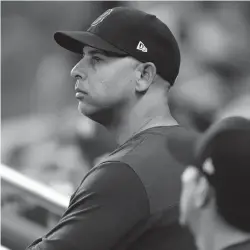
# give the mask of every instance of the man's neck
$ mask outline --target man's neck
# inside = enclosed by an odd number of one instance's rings
[[[130,138],[139,133],[145,130],[153,127],[162,126],[171,126],[178,125],[178,124],[175,119],[171,116],[169,112],[146,112],[133,110],[133,111],[128,114],[121,117],[120,122],[115,125],[106,128],[115,136],[115,137],[119,145],[121,145],[125,142]]]

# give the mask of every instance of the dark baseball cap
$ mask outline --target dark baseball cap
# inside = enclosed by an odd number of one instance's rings
[[[250,231],[250,120],[242,117],[229,117],[213,124],[204,134],[191,138],[184,138],[176,140],[169,140],[166,145],[174,157],[183,164],[188,165],[192,165],[198,168],[201,173],[205,176],[215,191],[216,195],[217,208],[221,215],[231,224],[238,228],[246,231]],[[180,153],[188,148],[193,155],[186,156],[185,153]],[[176,152],[177,147],[179,151]]]
[[[94,21],[86,31],[59,31],[54,34],[54,38],[57,43],[64,48],[73,52],[82,54],[83,47],[87,45],[108,52],[112,52],[118,55],[131,56],[141,62],[150,62],[154,63],[157,69],[157,73],[164,79],[168,81],[172,86],[179,72],[180,64],[180,51],[176,39],[166,24],[165,24],[154,15],[149,14],[139,10],[127,7],[117,7],[106,11]]]

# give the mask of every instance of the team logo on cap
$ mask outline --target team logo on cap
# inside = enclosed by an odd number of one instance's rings
[[[146,46],[140,41],[137,46],[137,49],[143,52],[147,52],[148,51]]]
[[[91,26],[95,26],[102,22],[113,10],[114,9],[109,9],[106,11],[95,20],[91,25]]]

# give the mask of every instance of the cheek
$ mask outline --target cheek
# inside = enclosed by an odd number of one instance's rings
[[[100,101],[104,100],[109,101],[115,101],[119,100],[123,97],[125,97],[129,90],[129,84],[130,80],[128,76],[122,70],[118,70],[114,71],[115,70],[101,70],[94,76],[89,79],[89,87],[91,91],[94,96],[99,98]]]

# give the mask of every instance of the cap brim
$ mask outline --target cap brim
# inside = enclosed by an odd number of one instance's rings
[[[168,150],[168,151],[173,158],[182,165],[186,166],[190,165],[194,165],[196,161],[195,156],[195,151],[197,143],[200,138],[200,134],[197,133],[192,131],[187,132],[183,130],[184,131],[177,131],[176,133],[169,135],[169,136],[166,142],[166,146]]]
[[[127,53],[117,48],[111,44],[107,42],[101,38],[92,33],[88,32],[70,31],[66,32],[62,31],[59,31],[54,34],[54,38],[57,43],[58,44],[62,47],[66,49],[75,53],[79,53],[82,54],[82,50],[84,46],[88,46],[102,50],[109,52],[112,52],[121,55],[126,55]]]

